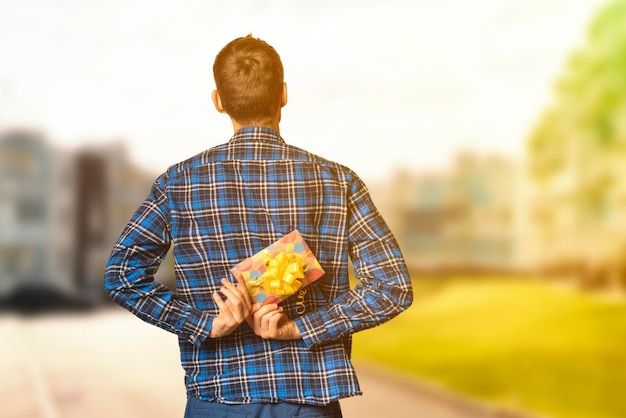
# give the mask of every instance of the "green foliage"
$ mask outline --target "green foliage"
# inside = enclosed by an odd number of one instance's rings
[[[626,337],[626,303],[563,289],[541,281],[506,279],[460,279],[456,280],[428,280],[415,283],[416,300],[412,308],[384,326],[355,335],[355,358],[364,361],[373,361],[438,382],[454,390],[494,403],[537,412],[560,418],[614,418],[626,416],[626,400],[623,396],[623,389],[626,385],[626,351],[622,348]]]
[[[626,129],[623,121],[626,117],[626,0],[620,0],[609,4],[599,12],[589,27],[587,41],[581,48],[573,53],[560,77],[555,84],[555,104],[541,116],[528,141],[529,167],[532,177],[537,181],[543,181],[558,173],[564,165],[564,159],[568,158],[566,150],[574,148],[578,150],[574,155],[586,155],[600,161],[617,150],[625,151],[626,145]]]

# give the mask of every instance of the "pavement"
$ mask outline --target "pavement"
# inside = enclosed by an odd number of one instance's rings
[[[7,314],[0,315],[0,418],[135,418],[139,417],[162,418],[183,417],[185,402],[183,371],[180,365],[177,340],[174,335],[145,323],[121,309],[109,309],[86,313],[23,317]],[[344,418],[391,417],[460,418],[522,418],[527,416],[486,406],[440,389],[369,365],[355,364],[364,395],[341,401]]]

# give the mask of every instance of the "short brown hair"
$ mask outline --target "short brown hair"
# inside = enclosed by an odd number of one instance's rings
[[[283,66],[280,57],[274,48],[264,41],[250,35],[235,39],[226,45],[218,54],[214,62],[213,69],[216,86],[225,112],[233,119],[242,124],[257,123],[271,120],[280,110],[284,76]]]

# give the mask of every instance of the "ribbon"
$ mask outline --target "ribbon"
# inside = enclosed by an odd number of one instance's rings
[[[261,254],[265,261],[266,270],[261,275],[258,279],[248,281],[247,285],[256,295],[262,287],[267,295],[274,295],[280,298],[285,298],[294,294],[301,288],[304,277],[304,262],[302,258],[294,253],[285,254],[281,252],[272,257],[269,251],[263,251]]]

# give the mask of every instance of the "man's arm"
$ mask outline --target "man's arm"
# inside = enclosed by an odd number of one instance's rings
[[[236,286],[224,279],[221,292],[226,298],[225,300],[217,293],[212,296],[219,309],[219,314],[215,317],[180,300],[174,292],[154,280],[154,276],[171,245],[170,220],[167,208],[167,197],[163,190],[164,177],[160,177],[154,184],[149,195],[133,215],[115,245],[107,265],[104,280],[104,288],[115,302],[145,321],[181,336],[194,344],[199,345],[210,336],[214,338],[229,334],[247,317],[251,307],[245,284]]]
[[[391,319],[409,307],[414,299],[409,273],[398,245],[392,233],[374,205],[365,186],[356,175],[350,191],[349,204],[349,235],[350,257],[354,265],[356,276],[360,281],[354,289],[339,296],[325,307],[316,311],[295,319],[295,324],[306,345],[310,347],[339,339],[355,332],[374,327]]]

